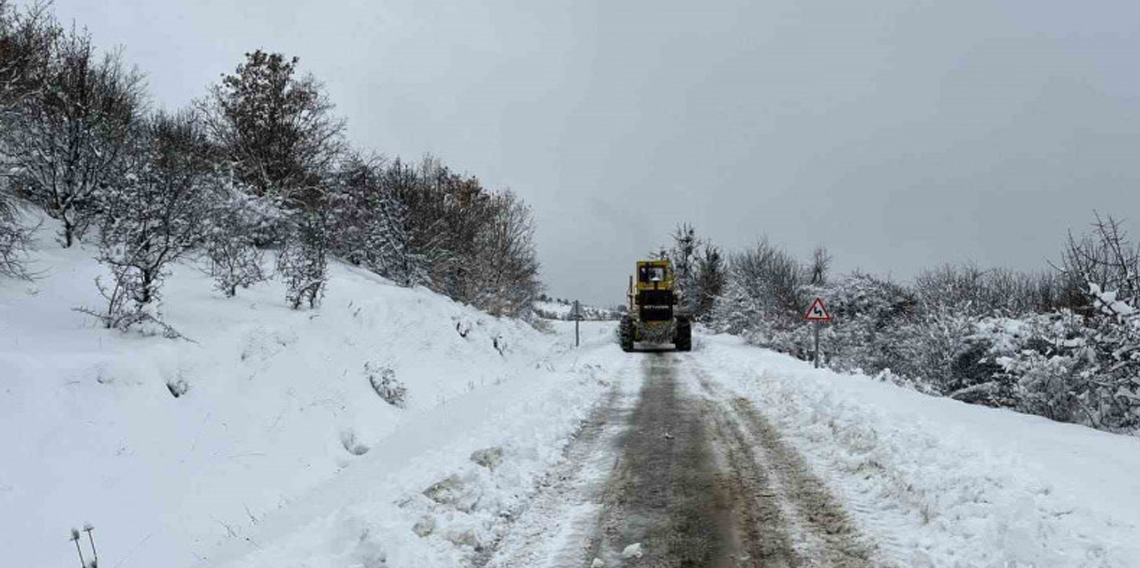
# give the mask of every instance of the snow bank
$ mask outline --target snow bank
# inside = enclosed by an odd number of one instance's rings
[[[475,541],[459,543],[415,536],[407,518],[428,513],[421,499],[399,509],[410,513],[387,515],[393,496],[414,495],[448,475],[504,489],[479,506],[492,511],[524,489],[536,471],[552,460],[593,398],[606,388],[595,368],[566,356],[566,338],[540,334],[521,322],[493,318],[421,289],[403,289],[369,273],[334,263],[325,303],[318,311],[291,311],[285,306],[283,285],[265,283],[226,300],[212,291],[211,281],[192,266],[178,265],[164,289],[166,321],[194,342],[109,332],[71,308],[100,303],[92,279],[101,272],[90,249],[62,250],[46,241],[35,259],[45,277],[34,283],[0,280],[0,538],[6,566],[68,566],[75,562],[67,529],[92,522],[103,566],[186,566],[227,556],[236,558],[287,532],[302,511],[315,515],[312,495],[336,490],[340,506],[320,521],[330,528],[328,565],[345,565],[345,554],[366,566],[404,539],[433,543],[442,558],[471,552],[483,535],[474,520]],[[381,400],[369,380],[381,372],[408,388],[405,410]],[[462,460],[481,447],[503,447],[502,464],[493,470]],[[436,532],[464,530],[441,513]],[[529,434],[531,443],[510,445],[505,435]],[[347,506],[364,502],[374,508],[356,511]],[[617,347],[596,345],[603,355]]]
[[[703,350],[691,357],[740,392],[749,395],[792,443],[804,452],[822,478],[829,480],[855,518],[882,546],[883,558],[895,566],[962,566],[1003,568],[1007,566],[1125,568],[1140,565],[1140,442],[1139,438],[1115,435],[1035,417],[927,396],[868,378],[817,370],[793,358],[742,345],[734,338],[719,336],[704,339]]]

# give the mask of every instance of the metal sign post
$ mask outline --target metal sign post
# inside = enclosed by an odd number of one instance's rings
[[[580,346],[580,338],[579,327],[581,319],[580,304],[578,300],[575,300],[572,309],[571,316],[575,322],[575,345],[576,347]]]
[[[821,298],[816,298],[809,307],[808,311],[804,315],[804,319],[812,323],[813,327],[814,351],[813,357],[814,361],[814,366],[817,370],[820,366],[820,348],[819,343],[820,327],[823,323],[832,320],[831,316],[827,311]]]
[[[819,330],[821,323],[817,321],[812,323],[813,327],[814,345],[814,368],[818,369],[820,366],[819,361],[820,363],[819,335],[820,335]]]

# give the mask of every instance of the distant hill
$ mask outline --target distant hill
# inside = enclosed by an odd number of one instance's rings
[[[535,312],[540,318],[556,320],[569,320],[573,305],[572,301],[559,299],[547,298],[534,303]],[[605,308],[581,304],[581,314],[584,320],[593,321],[615,321],[620,319],[623,312],[619,307]]]

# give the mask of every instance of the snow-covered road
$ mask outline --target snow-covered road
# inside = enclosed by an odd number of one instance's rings
[[[703,336],[700,349],[692,354],[635,353],[637,377],[595,410],[590,433],[569,444],[568,458],[491,551],[481,554],[477,563],[503,568],[529,566],[649,566],[787,566],[1136,567],[1140,559],[1140,439],[927,396],[866,377],[813,369],[801,361],[744,345],[734,338]],[[641,556],[627,558],[621,553],[636,544]]]
[[[529,510],[490,555],[489,565],[499,568],[610,566],[679,566],[740,567],[813,565],[854,567],[874,565],[874,545],[856,529],[836,499],[812,473],[796,450],[784,445],[752,403],[726,390],[701,368],[698,358],[663,352],[637,354],[641,391],[623,404],[609,398],[597,412],[590,435],[574,441],[570,455],[575,457],[558,482],[546,488],[537,500],[540,505]]]
[[[606,323],[590,326],[586,345],[549,360],[557,381],[525,376],[468,394],[404,424],[348,470],[215,549],[199,567],[541,567],[745,566],[1130,568],[1140,565],[1140,513],[1133,507],[1140,492],[1140,440],[927,396],[862,376],[836,374],[781,355],[743,345],[733,337],[702,336],[694,353],[622,353],[612,343]],[[489,461],[480,449],[495,451]]]
[[[1133,507],[1139,494],[1140,440],[927,396],[863,376],[837,374],[724,337],[702,336],[694,353],[621,353],[609,340],[604,324],[597,324],[586,347],[554,363],[586,371],[595,385],[572,400],[557,398],[566,386],[533,390],[523,399],[511,387],[498,394],[497,407],[517,418],[499,421],[484,437],[435,448],[432,466],[400,460],[380,442],[376,461],[337,481],[357,502],[309,499],[322,513],[301,509],[310,522],[264,529],[277,536],[259,550],[245,543],[224,567],[297,566],[468,566],[501,568],[614,566],[1061,567],[1125,568],[1140,565],[1140,513]],[[483,444],[506,449],[495,469],[472,464],[467,452]],[[464,410],[454,432],[478,433],[479,412]],[[360,552],[363,542],[374,542],[374,556]],[[387,489],[362,490],[382,478]],[[584,405],[571,413],[566,404]]]

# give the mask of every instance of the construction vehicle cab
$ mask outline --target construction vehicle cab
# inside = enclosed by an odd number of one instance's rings
[[[669,260],[646,260],[637,262],[635,274],[631,276],[627,295],[629,312],[622,318],[620,325],[620,340],[623,351],[633,351],[635,343],[673,344],[678,351],[687,351],[691,349],[691,325],[688,317],[677,312],[679,298]]]

